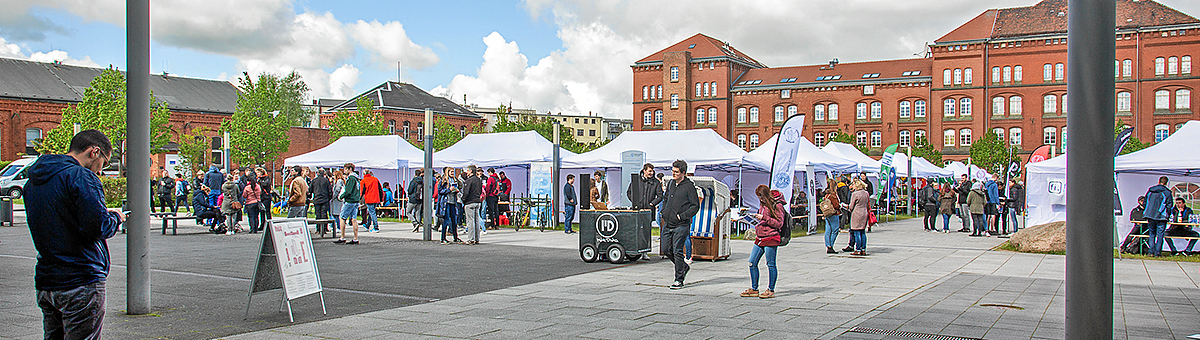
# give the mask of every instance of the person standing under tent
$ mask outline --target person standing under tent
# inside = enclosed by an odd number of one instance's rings
[[[288,211],[287,218],[306,218],[305,212],[308,188],[306,180],[301,176],[302,172],[299,166],[294,166],[289,174],[289,178],[286,182],[288,197],[287,201]]]
[[[685,241],[690,235],[692,218],[699,212],[699,201],[694,183],[686,176],[687,164],[684,160],[676,160],[672,165],[672,179],[668,184],[664,201],[663,221],[664,225],[661,234],[661,245],[666,248],[665,253],[674,264],[674,282],[670,285],[670,289],[679,289],[683,288],[685,278],[690,266],[685,261]]]
[[[776,264],[776,255],[782,237],[780,233],[785,222],[784,203],[785,199],[780,192],[771,190],[765,185],[756,186],[755,192],[760,201],[759,211],[751,216],[759,220],[754,229],[756,237],[749,256],[751,287],[739,295],[743,297],[758,297],[764,299],[773,298],[778,272]],[[765,255],[769,274],[768,289],[761,292],[758,290],[760,273],[758,265],[759,261]]]
[[[465,216],[468,228],[467,233],[467,240],[466,244],[472,245],[477,244],[480,238],[480,219],[481,201],[483,193],[483,184],[476,166],[470,165],[466,170],[472,175],[467,178],[462,189],[464,196],[464,204]]]
[[[1172,195],[1171,191],[1165,186],[1169,181],[1169,177],[1163,176],[1159,178],[1158,184],[1149,188],[1146,194],[1146,207],[1143,216],[1147,221],[1149,240],[1150,254],[1154,256],[1161,256],[1167,224],[1170,218]]]
[[[1012,226],[1010,230],[1015,233],[1020,226],[1018,217],[1023,214],[1025,203],[1025,188],[1020,182],[1015,179],[1011,179],[1008,191],[1008,197],[1009,201],[1008,206],[1008,210],[1011,218]]]
[[[379,233],[378,221],[378,217],[376,213],[376,209],[382,200],[383,192],[379,180],[373,176],[373,172],[369,169],[363,169],[364,175],[361,182],[362,194],[363,202],[366,206],[364,228],[369,232]]]
[[[871,208],[871,201],[869,195],[866,190],[866,183],[860,180],[855,180],[851,186],[852,190],[851,199],[849,206],[851,213],[851,219],[850,232],[854,242],[854,251],[852,255],[866,256],[866,241],[865,232],[868,226],[869,212]]]
[[[331,170],[331,193],[329,207],[330,217],[334,220],[332,232],[336,234],[342,226],[342,222],[340,218],[341,211],[344,205],[344,201],[339,197],[345,186],[345,182],[342,169],[336,168]]]
[[[484,192],[484,203],[486,204],[485,229],[490,228],[494,229],[498,221],[498,205],[500,189],[499,184],[499,177],[493,168],[488,168],[487,171],[486,183],[483,188]]]
[[[982,237],[986,235],[987,228],[985,216],[985,207],[986,201],[983,183],[979,182],[974,182],[967,198],[968,211],[973,219],[971,224],[973,228],[971,236],[976,237]]]
[[[596,170],[593,174],[592,181],[593,179],[593,188],[598,194],[597,201],[600,202],[605,209],[597,209],[600,210],[606,210],[609,205],[610,207],[609,192],[609,188],[607,185],[604,172],[600,170]]]
[[[806,190],[795,190],[795,193],[790,202],[790,212],[793,217],[799,217],[799,224],[807,228],[808,226],[808,199]]]
[[[950,233],[949,224],[951,215],[953,215],[955,210],[955,205],[957,201],[957,195],[950,184],[945,184],[941,191],[938,212],[943,216],[944,233]]]
[[[414,226],[413,232],[419,232],[421,227],[423,208],[422,209],[424,187],[423,180],[423,169],[416,169],[414,177],[410,181],[407,187],[407,194],[408,202],[405,208],[405,214]]]
[[[600,188],[604,183],[603,179],[593,178],[593,184],[588,194],[591,206],[593,210],[608,210],[607,204],[605,202],[602,198],[602,191]],[[601,172],[597,171],[596,173],[598,174]]]
[[[1191,217],[1193,212],[1191,208],[1187,206],[1183,197],[1176,197],[1168,219],[1172,222],[1181,224],[1170,227],[1166,232],[1166,236],[1181,237],[1192,237],[1188,241],[1187,247],[1183,253],[1179,253],[1172,241],[1165,241],[1174,255],[1188,255],[1192,254],[1193,249],[1200,234],[1193,230],[1191,226],[1183,224],[1192,222]]]
[[[973,229],[972,224],[973,218],[971,215],[968,203],[967,203],[972,185],[972,182],[965,173],[964,175],[962,175],[957,187],[955,189],[958,200],[958,212],[962,227],[958,232],[972,232]]]
[[[575,214],[576,206],[578,202],[574,187],[575,175],[573,174],[567,174],[566,183],[563,188],[564,212],[565,229],[563,230],[567,234],[571,234],[575,232],[572,229],[572,224]]]
[[[662,199],[662,185],[659,179],[655,175],[654,169],[652,164],[646,162],[643,166],[640,176],[637,181],[633,182],[627,190],[627,196],[631,201],[632,208],[636,210],[647,209],[651,211],[651,220],[656,220],[657,216],[657,208]],[[635,194],[634,187],[639,188]]]
[[[512,181],[506,175],[505,171],[499,171],[499,201],[504,203],[498,205],[498,214],[501,215],[507,214],[511,209],[512,200],[511,199]],[[511,218],[509,223],[511,224]]]
[[[309,190],[311,195],[314,209],[314,215],[316,219],[329,219],[330,203],[333,195],[331,181],[330,183],[328,170],[322,168],[317,171],[316,177],[311,180]]]
[[[837,254],[838,252],[833,248],[840,230],[840,208],[841,204],[835,187],[831,185],[824,190],[824,199],[818,204],[820,214],[826,223],[824,236],[825,244],[827,248],[827,254]]]
[[[345,174],[345,181],[343,189],[338,196],[344,203],[339,217],[344,221],[341,232],[341,237],[333,243],[343,243],[351,245],[359,244],[356,218],[358,213],[358,206],[362,198],[360,181],[354,171],[355,167],[353,163],[346,163],[343,167]],[[347,241],[345,238],[347,230],[353,230],[353,240]]]
[[[457,232],[457,225],[460,218],[457,211],[458,195],[460,190],[453,169],[449,167],[443,168],[444,179],[438,182],[437,190],[439,191],[437,206],[443,216],[443,222],[441,226],[441,244],[451,244],[451,241],[447,240],[447,232],[453,236],[453,243],[462,243]]]

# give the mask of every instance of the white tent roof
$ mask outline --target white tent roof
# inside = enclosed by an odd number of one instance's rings
[[[958,161],[954,161],[944,167],[944,170],[951,171],[953,174],[954,178],[958,178],[968,173],[968,166],[963,163]],[[981,168],[973,164],[969,166],[972,179],[983,180],[989,178],[990,174]]]
[[[380,136],[351,136],[343,137],[323,148],[285,159],[285,165],[314,166],[326,167],[341,166],[349,162],[361,168],[389,169],[398,169],[398,160],[408,160],[408,168],[415,168],[423,165],[424,153],[399,136],[395,135],[382,135]]]
[[[537,161],[553,161],[553,143],[534,131],[517,132],[485,133],[469,134],[453,145],[434,154],[434,166],[439,168],[447,166],[459,168],[474,165],[482,167],[500,167],[512,165],[525,165]],[[561,148],[560,157],[565,158],[576,154]]]
[[[1064,154],[1046,160],[1041,162],[1033,163],[1027,163],[1026,168],[1028,173],[1065,173],[1067,164],[1067,156]]]
[[[955,173],[943,169],[934,165],[921,157],[913,157],[912,164],[912,176],[918,178],[947,178],[952,177]],[[908,158],[906,154],[896,152],[893,156],[892,164],[895,171],[895,175],[899,177],[905,177],[909,175],[908,166]]]
[[[857,162],[823,151],[802,136],[797,155],[796,172],[805,171],[805,167],[809,164],[814,165],[815,171],[831,173],[835,172],[840,173],[859,172],[859,166]],[[746,155],[746,161],[764,169],[770,170],[777,142],[777,134]]]
[[[747,153],[719,135],[711,129],[697,129],[693,130],[629,131],[622,133],[616,138],[600,148],[586,153],[563,157],[562,164],[563,168],[609,168],[621,166],[621,153],[630,150],[636,150],[645,152],[647,162],[660,166],[669,166],[674,160],[681,159],[687,161],[689,166],[740,165]]]
[[[877,173],[881,170],[881,165],[880,161],[874,159],[862,153],[855,147],[848,144],[837,142],[829,142],[822,150],[835,156],[850,160],[858,163],[861,171],[866,172]]]
[[[1200,121],[1193,120],[1186,123],[1174,133],[1167,138],[1146,149],[1120,156],[1115,159],[1115,168],[1117,172],[1126,173],[1137,173],[1163,175],[1190,176],[1200,176],[1200,153],[1195,152],[1195,148],[1200,144]]]

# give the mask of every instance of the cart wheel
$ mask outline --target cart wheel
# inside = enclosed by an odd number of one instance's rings
[[[588,244],[583,246],[580,250],[580,254],[583,261],[588,263],[592,263],[596,261],[598,257],[598,254],[596,249],[592,244]]]
[[[625,262],[625,254],[624,250],[622,246],[618,244],[614,244],[608,248],[607,253],[610,262],[614,264],[620,264]]]
[[[640,253],[635,254],[637,255],[627,256],[626,261],[630,262],[634,262],[640,260],[644,254]]]

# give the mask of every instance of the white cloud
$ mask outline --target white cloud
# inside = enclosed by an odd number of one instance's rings
[[[15,58],[25,58],[24,54],[21,51],[21,47],[16,44],[9,44],[4,38],[0,37],[0,57]]]
[[[401,67],[417,69],[432,66],[439,62],[438,56],[428,47],[421,46],[413,42],[408,36],[402,24],[394,21],[383,23],[376,21],[367,22],[359,19],[356,23],[347,25],[354,39],[365,49],[372,52],[372,59],[376,66],[383,69],[390,69],[395,62],[401,62]]]
[[[47,52],[35,52],[31,55],[27,56],[22,52],[23,48],[20,45],[8,43],[4,38],[0,38],[0,57],[12,58],[42,62],[53,62],[58,61],[70,65],[80,66],[99,67],[100,65],[96,63],[88,56],[81,58],[71,58],[67,52],[60,50],[55,50]]]
[[[333,98],[346,99],[356,94],[352,87],[359,82],[360,71],[355,66],[348,64],[345,64],[330,73],[330,92]]]

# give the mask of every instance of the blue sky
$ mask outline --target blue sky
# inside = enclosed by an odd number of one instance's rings
[[[491,107],[510,102],[520,108],[569,113],[595,112],[608,116],[631,117],[631,62],[699,32],[724,40],[770,66],[780,66],[822,63],[836,57],[845,62],[912,57],[934,40],[987,9],[1034,5],[1037,0],[915,0],[695,1],[683,0],[634,1],[620,0],[424,1],[232,0],[154,0],[151,71],[199,78],[235,80],[243,72],[299,72],[310,86],[312,98],[345,98],[396,77],[396,60],[404,60],[403,80],[461,103],[464,93],[470,103]],[[0,14],[0,56],[46,61],[61,60],[71,64],[124,67],[124,1],[114,0],[6,0],[5,11]],[[1163,0],[1159,1],[1194,16],[1200,14],[1200,0]]]

